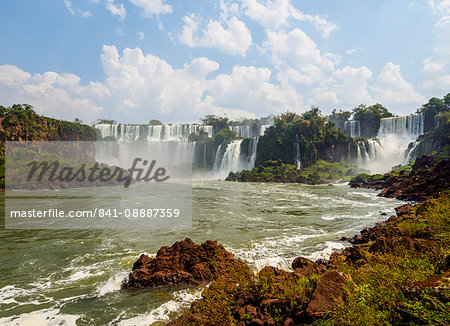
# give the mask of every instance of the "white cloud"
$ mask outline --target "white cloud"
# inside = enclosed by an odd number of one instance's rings
[[[353,49],[349,49],[344,52],[348,55],[349,55],[354,53],[358,50],[354,48]]]
[[[267,0],[263,1],[253,0],[242,0],[242,7],[245,14],[249,17],[259,22],[267,29],[277,29],[283,26],[289,26],[290,19],[301,21],[307,21],[313,24],[321,33],[324,38],[328,38],[331,32],[337,29],[336,25],[330,22],[328,22],[326,18],[315,15],[311,15],[305,14],[296,9],[291,3],[290,0]]]
[[[303,108],[303,104],[302,97],[292,88],[284,88],[270,83],[271,71],[266,68],[235,66],[231,74],[221,74],[209,82],[208,90],[214,107],[225,108],[233,110],[245,109],[259,116],[283,112],[288,109],[293,110],[298,110]]]
[[[90,17],[92,17],[92,15],[90,11],[84,11],[80,9],[73,8],[72,3],[70,0],[64,0],[64,3],[67,8],[72,15],[74,16],[77,14],[85,18]]]
[[[430,0],[429,2],[433,10],[434,10],[443,14],[450,14],[450,0],[441,0],[433,1],[435,0]]]
[[[109,95],[109,91],[100,83],[91,83],[85,86],[81,85],[78,77],[72,74],[58,74],[54,72],[47,72],[43,74],[31,74],[11,65],[4,65],[0,67],[0,97],[5,105],[10,105],[16,103],[27,103],[33,105],[38,113],[48,116],[72,120],[77,117],[85,121],[92,121],[99,117],[103,109],[96,100],[99,100]]]
[[[423,67],[424,79],[422,85],[427,92],[427,96],[435,96],[440,93],[446,93],[450,88],[450,0],[442,0],[440,1],[430,1],[430,3],[435,12],[440,15],[439,19],[434,26],[433,32],[435,36],[435,44],[433,54],[426,58],[425,58]]]
[[[361,104],[372,103],[373,99],[368,90],[368,82],[372,77],[372,73],[370,69],[364,66],[358,68],[348,66],[337,70],[333,74],[336,79],[336,83],[332,89],[339,101],[339,103],[344,105],[347,107],[353,107]]]
[[[144,40],[145,38],[145,33],[141,31],[138,31],[137,34],[139,40]]]
[[[117,6],[114,2],[114,0],[106,0],[106,2],[105,6],[107,10],[109,10],[112,15],[120,17],[119,18],[119,20],[123,20],[126,18],[127,12],[123,4],[117,4]]]
[[[374,94],[376,101],[383,104],[388,107],[393,106],[399,107],[399,104],[405,104],[403,113],[411,112],[422,104],[426,102],[425,98],[414,90],[414,87],[403,78],[400,71],[400,66],[390,62],[385,65],[383,70],[377,78],[376,82],[371,88]]]
[[[179,69],[174,68],[164,60],[150,54],[144,55],[139,48],[125,49],[121,55],[114,46],[104,45],[101,60],[106,77],[104,81],[82,85],[80,78],[72,74],[60,74],[53,72],[47,72],[43,74],[31,74],[13,66],[6,65],[0,66],[0,96],[6,105],[17,103],[28,103],[34,105],[40,114],[72,120],[77,117],[86,122],[91,122],[101,116],[120,121],[138,123],[153,118],[157,118],[168,122],[195,121],[207,114],[227,114],[229,118],[254,117],[283,112],[288,109],[297,110],[303,107],[302,97],[292,88],[275,85],[271,81],[271,71],[266,68],[258,68],[250,66],[235,66],[230,74],[222,73],[212,78],[211,74],[219,69],[218,63],[203,57],[194,59]]]
[[[143,15],[147,17],[152,17],[153,15],[166,14],[172,13],[172,8],[169,4],[164,4],[165,0],[128,0],[136,6],[143,9],[144,10]]]
[[[234,16],[226,20],[222,23],[218,21],[210,20],[204,30],[199,31],[201,20],[198,16],[191,14],[183,18],[185,24],[182,31],[179,36],[179,41],[191,47],[195,47],[216,48],[225,53],[232,55],[239,55],[244,56],[252,43],[252,37],[250,32],[242,21],[239,20]]]
[[[283,79],[287,78],[294,82],[298,82],[310,85],[313,83],[324,79],[324,72],[330,71],[334,70],[335,58],[329,53],[322,55],[315,43],[309,36],[300,29],[297,28],[287,33],[270,31],[267,32],[267,38],[262,45],[266,51],[270,51],[272,61],[279,70],[282,71],[279,75]],[[295,68],[297,72],[293,71]]]
[[[267,38],[262,45],[271,52],[273,61],[274,63],[279,64],[285,62],[292,66],[302,67],[310,65],[314,65],[323,66],[332,69],[334,65],[332,61],[322,56],[315,43],[309,36],[300,29],[297,28],[287,33],[281,32],[267,32]]]
[[[179,121],[191,121],[209,113],[226,113],[230,117],[236,117],[262,115],[281,112],[289,108],[295,109],[301,107],[302,103],[301,98],[294,89],[276,86],[270,82],[271,72],[266,68],[245,67],[239,66],[234,67],[231,74],[221,74],[209,80],[208,75],[219,68],[219,64],[206,58],[195,58],[181,69],[175,69],[162,59],[151,55],[144,55],[140,49],[125,49],[121,57],[114,46],[104,46],[102,57],[103,68],[107,76],[105,83],[113,95],[104,106],[113,108],[112,115],[131,121],[144,120],[156,116],[174,117]]]

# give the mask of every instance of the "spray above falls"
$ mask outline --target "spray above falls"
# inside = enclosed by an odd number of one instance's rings
[[[389,171],[393,166],[401,164],[407,164],[412,157],[408,150],[409,144],[417,140],[418,136],[424,133],[424,114],[414,114],[415,115],[385,118],[380,119],[380,126],[376,138],[358,141],[357,154],[357,160],[358,166],[365,168],[374,173],[380,173]]]
[[[196,124],[154,125],[96,124],[93,126],[98,129],[104,139],[114,140],[117,142],[105,142],[97,154],[98,161],[126,167],[130,157],[142,155],[154,156],[165,162],[183,164],[192,163],[203,168],[201,177],[210,177],[224,179],[230,172],[253,168],[255,164],[257,151],[258,139],[270,125],[237,125],[228,127],[235,132],[238,138],[225,145],[220,145],[212,151],[207,142],[201,143],[194,141],[189,141],[189,136],[193,134],[198,135],[202,133],[208,138],[214,137],[214,127]],[[209,172],[205,170],[209,168]]]

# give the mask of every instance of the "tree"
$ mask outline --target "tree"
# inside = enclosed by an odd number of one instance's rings
[[[163,124],[160,120],[152,119],[151,119],[148,124],[151,125],[163,125]]]
[[[213,126],[214,133],[218,133],[220,130],[225,129],[229,127],[229,119],[225,117],[219,117],[215,115],[207,115],[202,119],[203,125],[208,125]]]
[[[386,109],[383,105],[378,103],[374,105],[368,106],[362,104],[353,110],[355,120],[359,120],[362,133],[361,136],[371,138],[376,136],[379,129],[380,123],[381,118],[386,118],[391,117],[394,115]]]
[[[82,124],[83,122],[81,119],[77,118],[75,118],[74,121],[76,123]]]

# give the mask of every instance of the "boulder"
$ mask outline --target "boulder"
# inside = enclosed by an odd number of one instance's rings
[[[200,245],[195,244],[191,239],[187,238],[185,240],[174,243],[171,247],[165,246],[160,248],[155,258],[151,258],[146,255],[142,255],[133,265],[132,271],[129,275],[129,279],[122,284],[122,288],[127,289],[147,288],[185,283],[197,285],[211,281],[221,275],[225,275],[239,269],[247,271],[248,267],[242,262],[235,259],[233,254],[225,250],[223,246],[214,241],[209,240]]]
[[[319,279],[311,301],[308,306],[306,311],[308,316],[314,319],[324,317],[328,311],[332,310],[340,304],[342,304],[346,293],[346,285],[351,280],[350,276],[345,275],[342,273],[335,270],[331,270],[325,272]]]

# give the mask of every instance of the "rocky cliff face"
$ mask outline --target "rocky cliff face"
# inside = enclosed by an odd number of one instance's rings
[[[96,130],[90,126],[61,120],[53,119],[38,115],[30,105],[14,105],[7,108],[0,106],[0,187],[4,187],[5,159],[5,141],[93,141],[97,139],[98,135]]]
[[[441,192],[448,190],[450,187],[450,158],[446,152],[438,152],[433,154],[423,156],[417,159],[413,165],[410,173],[397,173],[393,172],[382,175],[376,175],[372,176],[366,175],[360,175],[352,179],[349,183],[351,187],[359,187],[377,189],[383,189],[379,195],[384,197],[395,198],[403,200],[422,201],[431,198]]]

